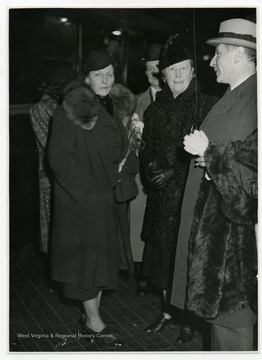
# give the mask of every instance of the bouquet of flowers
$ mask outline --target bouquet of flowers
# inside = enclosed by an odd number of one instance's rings
[[[143,122],[139,120],[139,117],[137,113],[134,113],[131,120],[128,130],[128,137],[129,145],[128,150],[126,155],[119,165],[118,172],[120,173],[131,151],[134,150],[137,156],[143,142],[142,139],[142,134],[144,126]]]

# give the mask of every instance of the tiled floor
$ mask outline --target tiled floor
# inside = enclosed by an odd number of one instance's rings
[[[29,251],[28,256],[16,259],[11,265],[10,292],[10,352],[62,352],[66,351],[75,352],[95,352],[103,350],[95,343],[89,343],[81,335],[78,322],[81,311],[78,303],[60,297],[59,291],[54,284],[50,284],[46,275],[46,266],[42,257]],[[135,282],[133,278],[127,279],[123,275],[120,279],[120,285],[117,292],[105,294],[102,298],[101,307],[102,315],[106,322],[114,324],[121,332],[121,337],[126,345],[120,351],[127,352],[142,352],[146,351],[155,352],[165,351],[180,352],[204,351],[203,338],[200,327],[191,342],[180,346],[175,342],[179,332],[179,325],[167,328],[157,334],[147,334],[142,330],[159,315],[160,301],[157,293],[152,293],[144,297],[137,297],[135,293]]]

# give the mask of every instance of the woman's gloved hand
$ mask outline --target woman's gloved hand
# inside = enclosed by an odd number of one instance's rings
[[[151,179],[150,184],[149,182],[150,190],[156,190],[160,189],[165,186],[168,182],[168,181],[174,177],[174,169],[170,168],[171,169],[164,169],[155,174]]]
[[[156,174],[162,172],[163,170],[160,165],[158,161],[159,160],[155,160],[155,161],[150,162],[148,166],[145,170],[145,174],[147,182],[148,182],[149,185],[152,179],[155,175]]]

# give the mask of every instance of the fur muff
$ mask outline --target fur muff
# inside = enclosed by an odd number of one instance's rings
[[[71,82],[64,90],[64,99],[62,104],[70,120],[84,129],[91,129],[95,124],[98,117],[99,101],[96,95],[86,83]],[[125,127],[127,126],[136,108],[136,96],[128,89],[122,85],[118,84],[114,84],[109,95],[111,98],[113,103],[114,111],[122,121]]]
[[[255,231],[254,226],[257,220],[257,213],[256,200],[245,192],[238,177],[238,161],[239,155],[236,150],[243,152],[247,148],[250,155],[249,161],[247,153],[239,158],[255,170],[255,161],[252,157],[255,153],[255,143],[254,138],[247,138],[246,142],[226,144],[211,144],[205,154],[205,159],[207,163],[207,168],[212,180],[208,181],[203,177],[195,210],[193,223],[190,236],[189,263],[187,298],[187,308],[201,317],[208,319],[212,319],[224,313],[233,313],[249,306],[255,310],[257,306],[257,253]]]

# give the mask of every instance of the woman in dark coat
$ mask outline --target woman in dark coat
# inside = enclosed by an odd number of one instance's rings
[[[168,324],[173,321],[167,306],[169,302],[167,292],[171,280],[169,275],[176,247],[177,235],[180,219],[181,204],[190,161],[190,156],[183,150],[183,139],[186,133],[198,127],[209,111],[218,99],[200,92],[200,85],[193,74],[194,70],[192,52],[175,40],[166,48],[160,65],[166,84],[163,89],[157,96],[156,101],[149,106],[145,114],[145,126],[143,134],[144,148],[141,152],[141,165],[145,175],[148,194],[142,237],[145,242],[145,248],[143,262],[143,275],[150,277],[151,283],[162,290],[165,304],[164,311],[156,321],[146,329],[147,333],[160,331]],[[185,324],[181,332],[177,342],[187,342],[193,338],[193,330]]]
[[[65,100],[55,111],[49,146],[49,160],[55,176],[54,203],[54,219],[52,243],[52,278],[63,284],[63,291],[65,296],[82,301],[85,313],[80,320],[82,328],[87,334],[106,348],[118,348],[124,345],[118,337],[117,332],[105,324],[99,313],[99,308],[102,291],[117,288],[119,267],[132,269],[132,259],[130,245],[127,210],[127,202],[117,202],[119,171],[119,164],[127,153],[128,141],[125,129],[122,123],[132,115],[136,105],[134,95],[121,85],[114,86],[114,70],[109,55],[100,51],[92,51],[89,55],[84,70],[86,75],[84,84],[72,84],[66,91]],[[134,174],[138,171],[138,160],[135,153],[131,152],[122,171],[130,182],[126,184],[126,192],[135,188]],[[131,192],[126,194],[126,199],[133,196]],[[105,336],[96,336],[101,333]]]

